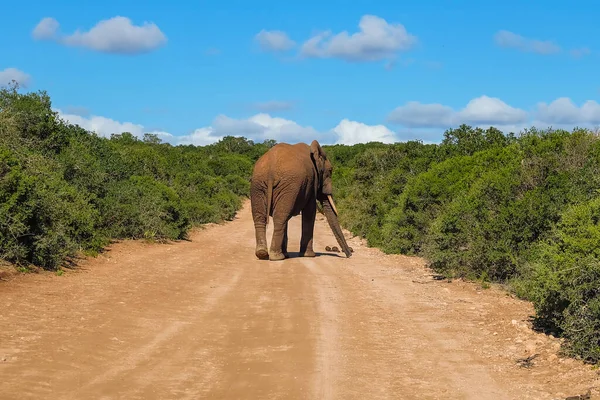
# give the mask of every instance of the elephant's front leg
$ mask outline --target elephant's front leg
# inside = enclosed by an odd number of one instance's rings
[[[302,211],[302,233],[300,245],[300,257],[315,257],[315,253],[313,249],[313,243],[314,227],[317,209],[316,200],[310,200],[307,205]]]

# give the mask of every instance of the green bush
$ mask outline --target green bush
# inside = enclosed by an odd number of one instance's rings
[[[580,356],[589,361],[596,362],[600,361],[600,198],[596,198],[588,202],[571,206],[565,211],[547,239],[539,242],[530,252],[519,277],[515,279],[514,286],[518,294],[532,301],[536,310],[535,323],[540,327],[561,335],[567,339],[567,350],[572,354]]]
[[[50,98],[45,92],[21,94],[16,86],[0,89],[0,216],[0,259],[23,265],[32,264],[51,269],[68,264],[78,252],[93,253],[100,251],[113,239],[140,238],[160,240],[184,238],[192,225],[232,219],[241,206],[243,197],[248,196],[253,163],[273,145],[273,141],[256,144],[244,138],[226,137],[218,143],[206,147],[164,145],[156,135],[146,134],[141,140],[127,132],[104,138],[61,120],[51,108]]]
[[[433,269],[444,275],[496,281],[506,283],[522,297],[532,301],[536,309],[535,324],[567,339],[565,350],[590,362],[600,362],[600,241],[598,222],[600,211],[600,142],[596,133],[585,129],[563,130],[525,130],[518,135],[504,135],[494,128],[482,129],[464,126],[446,131],[440,145],[425,145],[415,142],[384,145],[380,143],[352,146],[332,146],[326,149],[334,161],[334,182],[341,223],[354,233],[367,239],[368,243],[390,253],[416,254],[425,257]]]
[[[108,236],[113,238],[178,239],[184,238],[190,225],[189,220],[185,214],[179,197],[173,189],[147,176],[132,176],[130,179],[116,182],[110,185],[106,195],[100,203],[100,211],[103,216],[102,227],[106,232]]]
[[[0,254],[5,260],[17,263],[31,263],[48,268],[54,268],[61,264],[69,255],[73,254],[83,246],[93,246],[97,241],[95,233],[95,224],[99,217],[98,213],[90,203],[86,193],[78,190],[63,179],[57,165],[50,160],[33,156],[22,159],[17,158],[9,150],[0,148],[0,206],[1,214],[6,216],[0,223]]]
[[[344,211],[340,216],[341,223],[353,233],[367,238],[369,245],[376,246],[382,246],[382,237],[381,230],[384,216],[396,205],[398,195],[401,194],[408,180],[425,171],[436,156],[436,145],[424,145],[416,140],[392,145],[384,145],[380,143],[370,143],[365,145],[347,146],[325,146],[328,156],[334,164],[334,186],[336,201]]]
[[[382,234],[384,243],[383,250],[389,253],[419,254],[423,247],[431,224],[439,215],[445,211],[453,199],[467,192],[473,183],[489,170],[495,171],[511,158],[515,149],[507,148],[496,148],[479,152],[469,156],[456,156],[431,166],[428,170],[416,176],[407,182],[398,198],[397,206],[391,209],[386,216],[382,229]]]
[[[499,162],[496,168],[479,174],[472,174],[466,178],[469,182],[446,202],[447,206],[431,220],[423,235],[423,253],[437,271],[450,275],[466,276],[470,278],[478,278],[485,276],[501,280],[514,272],[519,244],[527,243],[522,240],[528,230],[521,229],[521,222],[530,227],[525,221],[518,221],[522,218],[532,217],[522,205],[527,202],[527,196],[516,201],[519,184],[517,177],[518,159],[514,148],[508,148],[500,154],[495,151],[491,152]]]

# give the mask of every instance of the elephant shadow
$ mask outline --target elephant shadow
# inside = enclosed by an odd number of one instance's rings
[[[315,256],[316,258],[324,256],[329,257],[342,258],[346,258],[343,256],[335,253],[327,252],[315,252]],[[306,258],[304,257],[300,257],[300,253],[299,252],[295,252],[291,251],[293,252],[288,252],[288,257],[289,259],[298,258]]]

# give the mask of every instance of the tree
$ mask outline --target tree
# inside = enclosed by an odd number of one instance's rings
[[[159,138],[157,134],[149,133],[144,133],[143,140],[145,143],[152,144],[160,144],[162,143],[162,139]]]

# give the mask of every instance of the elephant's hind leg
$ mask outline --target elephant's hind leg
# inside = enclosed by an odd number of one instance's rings
[[[271,242],[269,258],[272,261],[276,261],[285,260],[287,253],[287,219],[278,215],[274,213],[273,224],[273,234]]]
[[[257,224],[255,221],[255,229],[256,243],[255,254],[258,259],[265,260],[269,259],[269,253],[267,248],[266,233],[266,223],[258,222]]]
[[[269,260],[269,255],[267,247],[266,231],[266,227],[268,220],[268,214],[265,214],[266,208],[266,196],[258,196],[253,193],[252,204],[252,211],[255,229],[255,233],[256,245],[255,254],[258,259],[265,260]]]
[[[288,223],[287,221],[284,227],[283,239],[282,246],[282,253],[285,255],[283,256],[287,258],[289,257],[288,252]]]
[[[266,245],[262,246],[263,245],[257,245],[256,247],[255,254],[258,259],[265,260],[269,259],[269,254]]]

